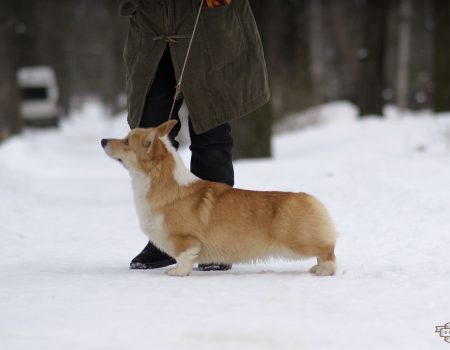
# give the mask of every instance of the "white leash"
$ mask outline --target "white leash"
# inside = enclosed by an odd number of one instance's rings
[[[194,26],[193,30],[188,47],[185,58],[182,68],[179,80],[175,88],[175,92],[171,109],[170,111],[168,120],[170,120],[175,107],[176,101],[176,100],[180,98],[181,92],[181,86],[184,73],[189,55],[191,47],[195,34],[197,28],[200,15],[203,6],[204,0],[201,0],[201,1]]]

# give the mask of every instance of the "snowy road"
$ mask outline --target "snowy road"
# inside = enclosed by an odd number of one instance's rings
[[[450,117],[395,120],[346,121],[279,135],[274,140],[275,156],[273,160],[241,161],[236,163],[237,188],[304,191],[317,196],[327,205],[340,233],[337,246],[338,272],[336,276],[321,278],[309,275],[306,271],[315,262],[290,263],[275,261],[266,264],[236,266],[229,272],[194,272],[190,278],[166,277],[162,269],[151,271],[130,271],[128,262],[147,242],[139,231],[128,176],[122,168],[104,155],[99,142],[102,137],[123,136],[127,129],[123,117],[111,123],[98,116],[98,111],[92,109],[70,119],[59,131],[27,132],[0,145],[0,349],[363,349],[450,349],[450,345],[435,333],[435,327],[450,322],[450,152],[446,147],[446,133],[450,128]]]

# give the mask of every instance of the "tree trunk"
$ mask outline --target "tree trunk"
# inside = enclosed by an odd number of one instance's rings
[[[361,116],[372,115],[382,116],[383,108],[382,92],[384,87],[384,65],[385,33],[387,12],[389,0],[366,0],[364,15],[364,29],[362,41],[357,53],[359,59],[358,80],[358,88],[356,100]]]
[[[272,153],[271,146],[272,122],[272,115],[271,104],[269,103],[245,117],[232,122],[232,131],[234,139],[233,159],[246,158],[253,158],[270,157]]]
[[[314,106],[324,102],[326,98],[324,92],[326,84],[326,80],[324,61],[325,55],[323,41],[324,34],[323,33],[323,19],[322,0],[309,1],[310,9],[310,39],[309,37],[310,70],[312,78],[312,97],[311,101]]]
[[[446,0],[434,0],[435,12],[435,41],[434,78],[434,110],[437,112],[450,111],[450,2]]]
[[[6,138],[10,135],[20,131],[21,121],[18,108],[19,106],[18,91],[16,81],[16,66],[15,62],[17,58],[16,48],[14,44],[18,35],[16,32],[17,28],[17,21],[14,15],[14,3],[10,1],[4,1],[0,3],[0,63],[0,141]]]
[[[398,60],[396,85],[397,99],[397,106],[401,115],[408,107],[408,100],[410,91],[409,86],[410,60],[411,42],[411,33],[412,7],[411,0],[401,0],[400,5],[398,35],[399,39],[398,50]]]

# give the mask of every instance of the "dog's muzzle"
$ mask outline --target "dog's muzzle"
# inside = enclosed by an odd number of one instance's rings
[[[107,155],[112,158],[118,161],[123,164],[122,159],[120,158],[118,158],[114,155],[113,154],[110,148],[111,147],[108,147],[110,140],[111,139],[102,139],[101,141],[101,145]]]

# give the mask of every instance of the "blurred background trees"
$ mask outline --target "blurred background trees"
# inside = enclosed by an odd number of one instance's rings
[[[395,104],[402,110],[433,109],[437,111],[450,111],[450,2],[446,0],[250,0],[261,33],[269,72],[272,96],[270,104],[233,124],[236,140],[236,156],[270,156],[271,123],[316,105],[337,100],[348,100],[358,106],[361,116],[382,114],[385,104]],[[118,16],[118,6],[122,0],[2,0],[0,4],[0,139],[20,130],[20,120],[17,109],[19,99],[14,75],[19,67],[31,65],[49,65],[55,69],[61,94],[60,103],[66,112],[90,96],[97,96],[112,112],[124,109],[124,69],[122,61],[122,50],[127,30],[127,20]]]

